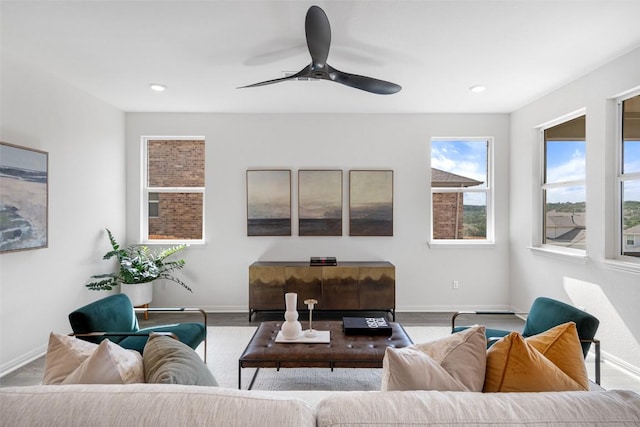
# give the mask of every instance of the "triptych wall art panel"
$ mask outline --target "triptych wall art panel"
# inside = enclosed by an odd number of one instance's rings
[[[342,170],[299,170],[298,175],[298,210],[299,236],[342,236]]]
[[[343,222],[343,170],[312,170],[298,170],[298,236],[342,236]],[[246,170],[247,198],[247,236],[292,236],[291,209],[291,170]],[[350,170],[349,175],[349,236],[393,236],[393,170]]]
[[[44,248],[48,247],[48,153],[43,151],[18,146],[6,143],[0,142],[0,208],[0,253],[22,250]]]
[[[349,227],[351,236],[393,236],[393,170],[351,170],[349,179],[350,187],[349,199],[350,209],[350,222]]]
[[[247,230],[248,236],[291,236],[291,170],[247,170],[246,176],[247,188]]]

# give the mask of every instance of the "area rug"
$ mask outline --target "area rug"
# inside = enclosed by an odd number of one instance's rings
[[[278,370],[261,368],[253,385],[253,389],[260,390],[380,390],[382,369],[365,369],[337,368],[332,371],[327,368],[295,368]],[[238,360],[257,327],[208,327],[207,331],[208,335],[208,365],[220,386],[238,388]],[[428,342],[446,336],[450,334],[450,327],[404,327],[407,333],[415,343]],[[255,368],[244,368],[242,372],[242,389],[247,388],[256,370]],[[203,352],[201,347],[198,352]]]

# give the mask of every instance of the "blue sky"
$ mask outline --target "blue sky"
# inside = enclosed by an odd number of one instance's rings
[[[624,147],[624,173],[640,173],[640,141],[626,141]],[[636,180],[631,182],[626,182],[624,188],[624,201],[640,201],[640,180]]]
[[[547,151],[546,156],[547,164],[546,183],[554,183],[570,181],[585,180],[585,157],[586,142],[582,141],[549,141],[547,144]]]
[[[546,145],[547,152],[546,155],[546,183],[558,183],[572,181],[584,181],[586,177],[586,141],[548,141]],[[585,202],[585,186],[572,186],[570,187],[555,188],[547,191],[547,202],[551,203],[572,202]]]
[[[433,140],[431,146],[431,167],[483,182],[481,186],[475,187],[486,187],[487,181],[487,140]],[[486,197],[484,193],[470,193],[466,192],[464,198],[464,203],[471,205],[486,205]]]
[[[444,141],[432,141],[432,151],[431,166],[435,168],[477,180],[486,183],[487,179],[487,143],[483,140],[473,140],[469,141],[459,140],[446,140]]]
[[[586,143],[582,141],[552,141],[547,143],[547,183],[553,183],[585,179],[585,153]],[[640,173],[640,141],[626,141],[625,145],[624,168],[625,173]],[[579,202],[585,200],[584,188],[579,187],[572,187],[564,189],[556,189],[548,193],[548,202]],[[625,184],[625,200],[631,200],[640,201],[640,182]]]
[[[624,173],[640,173],[640,141],[626,141],[624,145]]]

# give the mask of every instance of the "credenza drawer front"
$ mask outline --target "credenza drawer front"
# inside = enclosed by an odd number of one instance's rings
[[[360,270],[358,283],[360,302],[360,309],[366,310],[387,309],[395,307],[395,267],[377,267],[373,268],[361,267]]]
[[[285,289],[285,268],[277,266],[264,266],[256,267],[252,266],[249,270],[249,309],[274,310],[285,310],[285,305],[284,297]]]
[[[358,283],[359,267],[336,267],[327,266],[322,268],[322,295],[321,300],[323,309],[330,310],[355,310],[359,309]]]
[[[314,299],[318,300],[317,309],[322,309],[322,276],[321,268],[308,267],[285,267],[286,288],[286,292],[298,293],[297,302],[297,310],[308,309],[303,300],[310,299]]]

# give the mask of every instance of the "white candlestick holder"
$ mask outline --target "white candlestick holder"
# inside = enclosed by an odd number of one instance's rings
[[[315,299],[307,299],[303,301],[307,305],[309,312],[309,328],[303,333],[307,337],[314,337],[317,335],[317,331],[315,331],[312,327],[312,312],[314,308],[315,304],[319,302]]]

